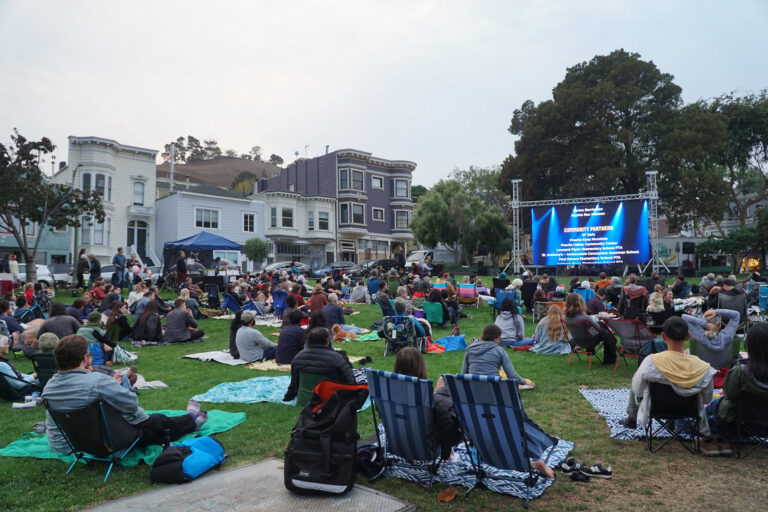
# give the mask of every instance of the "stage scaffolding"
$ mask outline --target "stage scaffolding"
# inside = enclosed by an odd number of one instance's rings
[[[514,275],[525,270],[522,260],[522,253],[520,241],[520,209],[539,206],[554,206],[643,199],[648,200],[649,212],[649,234],[651,249],[651,260],[644,265],[638,265],[639,272],[644,273],[651,265],[653,271],[658,271],[659,267],[669,270],[658,254],[658,206],[657,171],[646,171],[646,191],[642,193],[598,197],[527,201],[520,201],[520,189],[521,179],[512,179],[512,199],[511,203],[512,219],[512,252],[510,261],[505,268],[505,272],[511,270]]]

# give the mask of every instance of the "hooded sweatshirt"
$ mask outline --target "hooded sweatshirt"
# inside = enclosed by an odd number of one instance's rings
[[[509,311],[502,311],[497,317],[494,323],[502,329],[501,341],[521,341],[524,337],[524,323],[522,315],[513,313]]]
[[[503,369],[508,379],[512,380],[516,380],[521,384],[525,384],[525,379],[519,376],[516,372],[512,364],[506,351],[493,341],[475,340],[466,350],[462,368],[462,374],[471,374],[495,376],[499,376],[499,366]]]
[[[645,358],[633,376],[631,388],[636,397],[642,397],[639,407],[637,421],[639,425],[646,425],[649,420],[651,403],[649,382],[655,382],[670,385],[677,394],[683,397],[698,396],[699,421],[699,431],[706,436],[710,434],[710,430],[705,411],[705,404],[711,401],[713,393],[712,377],[717,372],[705,362],[694,356],[672,351],[666,351]]]

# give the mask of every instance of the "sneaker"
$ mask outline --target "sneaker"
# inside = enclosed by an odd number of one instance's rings
[[[623,426],[628,429],[637,429],[637,423],[636,418],[627,417],[619,421],[619,424]]]
[[[565,474],[575,473],[579,472],[584,463],[578,462],[572,457],[571,457],[561,462],[557,467],[559,469]]]
[[[700,449],[701,453],[707,456],[721,456],[720,445],[716,442],[712,440],[708,441],[700,441]]]
[[[611,466],[604,467],[600,461],[596,464],[591,466],[583,466],[580,468],[580,472],[585,475],[590,477],[594,477],[608,479],[612,478],[613,474],[612,471]]]
[[[722,441],[717,443],[720,453],[721,456],[732,456],[733,452],[730,443],[726,441]]]

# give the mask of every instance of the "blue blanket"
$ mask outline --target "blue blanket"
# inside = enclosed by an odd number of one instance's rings
[[[257,377],[237,382],[226,382],[215,386],[202,394],[195,395],[192,399],[200,402],[227,403],[250,403],[267,402],[295,406],[295,399],[288,402],[281,401],[289,386],[291,377],[287,376],[277,377]],[[370,406],[370,399],[368,399],[360,410],[363,410]]]
[[[445,352],[465,350],[466,348],[465,335],[461,334],[460,335],[448,336],[443,337],[434,341],[434,343],[439,344],[445,347]]]
[[[448,486],[462,486],[468,488],[475,484],[476,478],[472,463],[463,444],[453,448],[458,458],[451,462],[446,461],[441,464],[436,475],[436,480]],[[527,489],[524,481],[526,474],[514,471],[500,469],[486,464],[481,465],[487,476],[486,483],[488,488],[493,491],[522,498],[526,497]],[[392,457],[393,462],[386,471],[385,476],[405,479],[424,485],[428,485],[430,481],[429,463],[423,463],[417,462],[410,464],[397,457]],[[542,455],[542,461],[549,457],[547,463],[551,468],[556,466],[565,459],[574,446],[572,442],[560,439],[557,446],[548,448]],[[537,498],[555,481],[541,476],[530,490],[530,498]],[[383,428],[380,424],[380,442],[385,443]]]

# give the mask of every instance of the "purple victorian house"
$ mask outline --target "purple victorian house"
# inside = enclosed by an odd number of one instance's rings
[[[335,200],[335,211],[336,229],[333,235],[335,252],[334,259],[361,262],[376,258],[392,258],[413,239],[409,226],[414,204],[411,198],[411,180],[416,164],[412,161],[383,159],[363,151],[352,149],[342,149],[314,158],[300,160],[289,165],[280,175],[262,181],[259,186],[260,192],[285,192],[307,197],[327,198]]]

